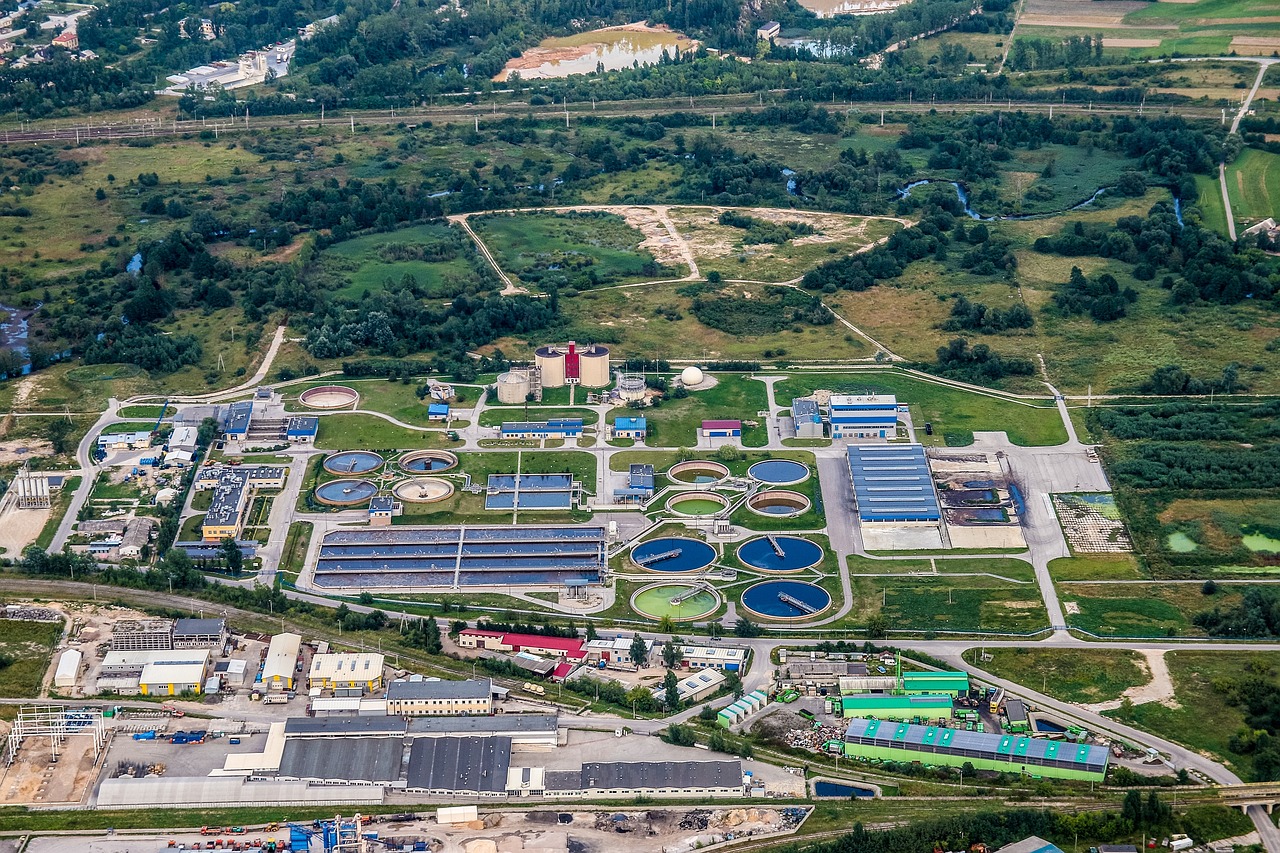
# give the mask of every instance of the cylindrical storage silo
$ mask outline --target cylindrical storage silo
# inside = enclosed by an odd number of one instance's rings
[[[610,383],[609,350],[606,346],[596,344],[579,351],[580,377],[581,384],[587,387],[605,387]]]
[[[511,371],[500,374],[497,378],[497,395],[499,403],[510,404],[517,404],[525,402],[532,389],[529,375],[521,371]]]
[[[535,361],[540,373],[542,387],[547,388],[561,387],[566,384],[565,367],[565,353],[555,346],[542,346],[535,351]]]
[[[618,380],[618,393],[622,400],[626,402],[638,401],[645,399],[646,393],[645,377],[641,374],[621,373]]]

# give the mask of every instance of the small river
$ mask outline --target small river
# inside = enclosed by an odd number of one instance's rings
[[[1040,218],[1077,210],[1090,206],[1107,191],[1107,187],[1099,188],[1087,199],[1071,207],[1061,210],[1027,214],[984,216],[972,208],[968,194],[963,185],[955,181],[931,179],[923,179],[909,184],[896,191],[899,198],[907,198],[915,188],[935,183],[944,183],[952,186],[963,206],[965,213],[973,220],[988,222],[1002,220],[1026,220]]]

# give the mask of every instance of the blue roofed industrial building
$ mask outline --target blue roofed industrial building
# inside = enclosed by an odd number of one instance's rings
[[[252,415],[252,403],[248,401],[232,403],[228,406],[223,421],[223,431],[228,439],[241,439],[247,436]]]
[[[940,522],[942,514],[923,446],[911,444],[851,445],[847,451],[858,517],[861,522]]]
[[[503,439],[536,439],[559,438],[575,438],[582,435],[584,424],[583,419],[554,419],[538,422],[505,422],[501,425],[500,434]]]
[[[286,430],[286,438],[291,443],[314,443],[318,430],[318,417],[295,416],[289,418]]]
[[[613,436],[620,439],[625,438],[644,440],[647,433],[647,421],[645,417],[616,417],[613,427]]]
[[[898,406],[896,397],[892,395],[832,395],[829,401],[829,415],[833,439],[852,438],[864,439],[869,438],[891,439],[896,437],[896,430]]]
[[[428,405],[428,420],[448,420],[450,416],[450,408],[447,403],[439,402],[435,402]]]

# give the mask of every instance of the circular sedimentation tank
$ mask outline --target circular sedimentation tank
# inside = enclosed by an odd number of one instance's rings
[[[713,492],[699,491],[678,493],[667,500],[666,505],[667,509],[680,515],[693,516],[712,516],[724,511],[729,505],[729,500],[723,496]]]
[[[819,614],[831,605],[831,595],[817,585],[805,582],[784,580],[772,580],[755,584],[742,593],[742,607],[750,613],[765,619],[790,621],[807,620]]]
[[[347,386],[327,385],[313,388],[303,392],[299,398],[299,402],[303,405],[313,409],[337,409],[352,406],[359,400],[359,393]]]
[[[407,503],[432,503],[444,500],[451,496],[455,490],[453,484],[443,479],[432,477],[413,477],[396,484],[392,491],[395,497]]]
[[[772,572],[792,572],[810,568],[820,563],[824,555],[822,548],[812,541],[798,537],[777,535],[757,537],[742,544],[737,550],[737,556],[744,564],[761,571]]]
[[[323,464],[324,469],[333,475],[363,475],[378,470],[385,462],[381,455],[368,451],[344,451],[332,454],[326,458]]]
[[[318,486],[315,491],[317,500],[327,505],[334,506],[353,506],[368,502],[378,491],[377,485],[370,480],[345,478],[331,481]]]
[[[457,456],[451,452],[439,450],[421,450],[410,452],[401,457],[398,464],[401,469],[410,473],[418,474],[427,473],[437,473],[449,470],[456,466],[458,462]]]
[[[799,483],[809,479],[810,471],[807,465],[796,461],[783,459],[767,459],[751,465],[748,471],[748,475],[758,481],[772,485],[789,485]]]
[[[689,621],[709,616],[719,608],[721,601],[720,595],[710,588],[702,585],[658,583],[641,588],[634,593],[630,601],[632,609],[641,615],[656,620],[667,618],[677,621]]]
[[[718,462],[698,460],[691,460],[674,464],[668,471],[668,477],[674,481],[686,484],[704,485],[718,482],[728,477],[730,472],[726,466]]]
[[[805,495],[792,491],[775,489],[760,492],[750,497],[747,502],[750,509],[758,514],[776,517],[788,517],[800,515],[809,510],[811,503]]]
[[[678,573],[702,571],[716,559],[715,549],[705,542],[684,537],[662,537],[641,543],[633,549],[630,556],[634,564],[648,571],[668,573]]]

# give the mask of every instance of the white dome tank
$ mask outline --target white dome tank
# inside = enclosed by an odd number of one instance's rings
[[[700,385],[704,380],[704,376],[703,371],[698,367],[694,366],[690,366],[683,369],[680,376],[682,384],[687,387],[692,387]]]

